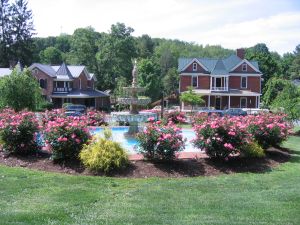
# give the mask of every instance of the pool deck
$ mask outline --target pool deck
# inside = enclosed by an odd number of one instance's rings
[[[178,159],[193,159],[204,158],[208,158],[208,156],[203,152],[181,152],[176,155]],[[128,156],[130,161],[136,161],[143,160],[144,158],[142,154],[129,154],[129,156]]]

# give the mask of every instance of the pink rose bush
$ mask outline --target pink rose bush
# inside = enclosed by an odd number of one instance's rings
[[[40,127],[34,113],[25,111],[16,112],[11,109],[5,109],[0,112],[0,143],[2,143],[2,149],[7,152],[21,155],[25,155],[36,152],[39,148],[37,141],[37,133]]]
[[[88,122],[88,126],[100,126],[107,125],[107,123],[105,121],[105,113],[94,110],[88,110],[87,113]]]
[[[239,153],[244,145],[249,142],[249,137],[247,131],[247,127],[242,125],[242,117],[217,117],[207,117],[205,121],[204,119],[201,124],[194,124],[194,129],[196,133],[196,139],[192,141],[194,145],[199,148],[204,150],[209,157],[226,158],[230,155],[233,154]]]
[[[55,118],[49,121],[45,125],[44,133],[44,137],[46,144],[50,146],[50,150],[52,151],[52,158],[55,160],[61,159],[65,160],[72,159],[78,159],[78,155],[84,144],[87,144],[91,138],[89,130],[87,126],[87,118],[84,116],[80,117],[68,117],[64,118],[60,117]]]
[[[148,159],[167,160],[171,160],[175,158],[176,154],[184,149],[184,143],[185,141],[181,133],[181,129],[176,126],[171,120],[165,125],[160,121],[155,121],[150,118],[145,130],[137,135],[137,139],[139,144],[139,151]]]
[[[288,138],[288,136],[291,132],[292,124],[286,120],[286,114],[276,114],[264,113],[259,115],[253,116],[255,115],[250,115],[245,118],[245,123],[248,127],[248,131],[252,136],[263,148],[267,148],[271,146],[279,146],[282,142]]]
[[[172,120],[171,121],[176,124],[181,123],[185,123],[186,121],[186,116],[184,112],[174,111],[170,112],[169,112],[165,114],[165,119],[168,121]]]
[[[278,146],[285,140],[286,140],[291,131],[292,125],[285,119],[285,115],[279,114],[263,113],[265,114],[254,115],[250,115],[243,117],[235,116],[237,117],[230,117],[208,116],[204,114],[198,115],[193,119],[193,126],[196,133],[196,138],[193,142],[195,146],[205,151],[209,157],[227,158],[229,155],[236,154],[241,154],[244,150],[249,148],[249,144],[253,143],[257,143],[265,149],[271,146]]]

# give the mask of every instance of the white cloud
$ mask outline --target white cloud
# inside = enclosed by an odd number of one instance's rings
[[[44,36],[57,35],[62,32],[71,34],[77,27],[85,27],[90,25],[100,32],[107,32],[110,28],[111,24],[118,22],[122,22],[135,29],[134,35],[148,34],[153,37],[160,37],[193,41],[200,44],[220,44],[225,47],[231,48],[246,47],[251,46],[259,42],[264,42],[269,46],[271,50],[275,50],[281,53],[288,51],[292,51],[300,41],[300,10],[296,0],[290,0],[286,1],[282,0],[272,1],[250,0],[228,0],[224,1],[212,0],[208,1],[196,0],[181,1],[179,0],[126,0],[128,1],[109,0],[30,0],[29,7],[33,10],[35,26],[39,36]]]

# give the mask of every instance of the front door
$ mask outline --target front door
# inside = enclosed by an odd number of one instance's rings
[[[221,97],[216,97],[215,100],[215,108],[216,110],[220,110],[221,108]]]

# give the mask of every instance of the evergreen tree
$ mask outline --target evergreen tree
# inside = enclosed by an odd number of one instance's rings
[[[35,28],[34,30],[32,12],[27,6],[28,2],[25,0],[16,0],[11,7],[11,32],[12,38],[13,44],[12,42],[11,48],[12,54],[11,59],[16,61],[20,60],[23,65],[31,65],[33,58],[33,46],[32,37],[34,34]]]
[[[9,65],[9,46],[10,46],[12,42],[11,33],[11,28],[10,17],[11,9],[9,5],[8,0],[0,0],[0,67],[8,67]]]

